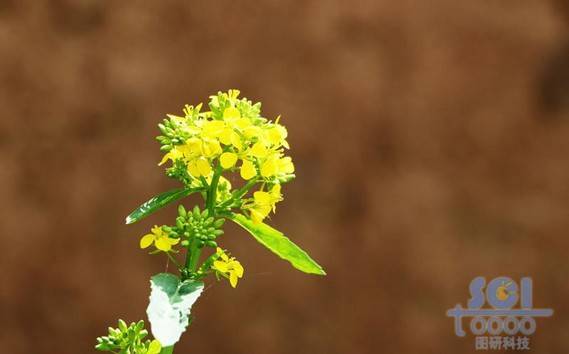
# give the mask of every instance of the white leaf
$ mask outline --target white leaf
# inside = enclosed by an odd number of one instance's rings
[[[205,285],[202,282],[189,280],[181,282],[179,278],[172,274],[168,273],[162,273],[156,275],[151,278],[151,287],[150,302],[147,309],[147,313],[151,326],[151,330],[154,337],[165,347],[171,346],[178,342],[182,333],[186,330],[189,322],[189,316],[191,307],[201,294]]]

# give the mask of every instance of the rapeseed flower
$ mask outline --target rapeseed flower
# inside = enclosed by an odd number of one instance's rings
[[[244,269],[240,262],[233,257],[229,257],[222,249],[218,247],[216,251],[217,260],[214,261],[212,265],[212,269],[221,275],[229,279],[231,285],[234,289],[237,285],[238,281],[242,277],[244,273]]]
[[[168,252],[172,249],[172,246],[178,244],[180,240],[177,238],[170,238],[166,232],[162,230],[162,228],[155,225],[151,230],[151,233],[145,235],[141,238],[140,243],[140,248],[143,249],[147,248],[153,244],[157,249],[161,251]]]

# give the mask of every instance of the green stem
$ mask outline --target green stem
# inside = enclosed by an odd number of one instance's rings
[[[223,169],[219,164],[215,170],[212,179],[211,183],[206,194],[206,199],[205,204],[210,216],[214,216],[215,211],[214,209],[215,205],[217,186]],[[186,268],[193,273],[196,269],[201,253],[202,249],[198,245],[197,240],[192,240],[186,257]]]
[[[166,252],[167,255],[170,260],[171,261],[175,264],[174,265],[178,267],[179,269],[180,267],[180,265],[172,255],[168,252]]]
[[[206,207],[209,213],[209,216],[212,217],[214,216],[214,207],[215,205],[217,188],[220,177],[223,170],[221,166],[222,165],[218,165],[214,173],[207,196]]]
[[[163,347],[161,350],[160,354],[169,354],[173,353],[174,349],[174,346],[173,345],[168,347]]]
[[[194,272],[196,268],[199,258],[201,254],[201,248],[199,248],[196,240],[192,240],[189,250],[187,259],[186,260],[186,268],[191,271]]]
[[[233,193],[232,194],[231,198],[222,203],[219,207],[221,208],[226,207],[233,204],[234,202],[242,197],[256,184],[257,180],[258,179],[254,178],[250,180],[243,186],[243,187]]]

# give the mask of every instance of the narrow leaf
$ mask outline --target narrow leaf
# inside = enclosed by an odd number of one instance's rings
[[[126,224],[131,224],[136,222],[140,220],[165,206],[175,201],[187,196],[192,193],[198,191],[198,189],[186,188],[181,189],[176,189],[165,192],[159,195],[152,198],[134,210],[131,214],[126,217]]]
[[[251,220],[243,215],[239,214],[231,214],[229,218],[246,230],[259,242],[281,258],[290,262],[292,266],[301,271],[306,273],[320,275],[327,275],[322,267],[318,264],[303,250],[295,244],[282,233],[266,224],[262,223],[255,223]]]

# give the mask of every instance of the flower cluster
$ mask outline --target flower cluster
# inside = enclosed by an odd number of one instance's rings
[[[238,172],[242,179],[248,182],[258,182],[265,186],[271,186],[271,193],[259,191],[259,197],[254,197],[245,209],[249,211],[253,219],[258,222],[267,217],[270,212],[275,210],[274,204],[282,199],[280,195],[280,185],[275,191],[276,186],[288,181],[294,177],[294,166],[291,157],[284,155],[289,147],[286,128],[279,123],[280,116],[274,122],[261,116],[260,103],[254,104],[245,98],[239,99],[239,90],[230,90],[226,93],[221,92],[209,98],[209,111],[202,111],[202,104],[195,106],[186,106],[183,111],[185,116],[170,115],[159,126],[163,135],[156,137],[162,145],[161,150],[167,151],[158,165],[171,161],[172,165],[167,171],[169,175],[178,178],[188,185],[197,185],[211,182],[216,171]]]

